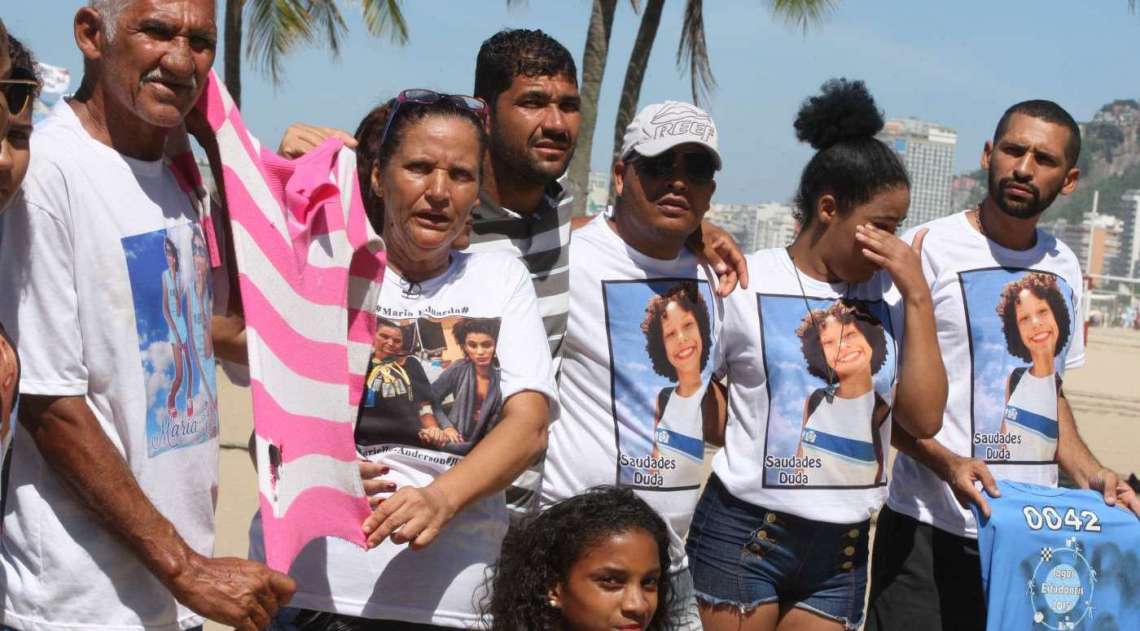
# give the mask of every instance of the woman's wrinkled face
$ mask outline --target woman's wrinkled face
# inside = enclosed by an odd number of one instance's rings
[[[473,122],[459,116],[433,115],[413,122],[404,128],[402,140],[382,169],[378,167],[373,170],[373,187],[384,203],[384,238],[391,254],[398,257],[415,258],[446,253],[463,230],[470,211],[478,199],[481,156],[478,132]]]
[[[551,595],[562,609],[565,630],[570,631],[640,631],[646,628],[654,616],[658,603],[658,584],[663,579],[656,542],[648,532],[638,529],[631,531],[607,536],[591,546],[571,566],[566,582],[557,586]]]
[[[703,348],[699,324],[694,313],[676,302],[669,302],[664,311],[661,321],[662,336],[667,358],[679,375],[684,372],[700,372],[700,364]]]
[[[1028,289],[1022,289],[1018,296],[1015,313],[1022,342],[1032,355],[1045,354],[1052,357],[1055,353],[1056,345],[1059,338],[1059,328],[1049,303],[1044,299],[1039,297]]]
[[[467,334],[464,341],[464,351],[468,358],[478,367],[486,367],[491,365],[494,359],[496,343],[495,339],[484,333],[473,332]]]
[[[865,371],[869,372],[872,358],[872,349],[866,338],[853,321],[844,325],[836,316],[829,316],[820,325],[820,343],[826,360],[840,382]]]

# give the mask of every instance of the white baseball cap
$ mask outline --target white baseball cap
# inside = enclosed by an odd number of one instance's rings
[[[667,101],[645,106],[626,128],[620,158],[625,159],[634,151],[645,157],[655,157],[680,144],[693,143],[703,146],[712,154],[717,171],[723,166],[718,147],[718,133],[712,117],[705,111],[691,104],[677,101]]]

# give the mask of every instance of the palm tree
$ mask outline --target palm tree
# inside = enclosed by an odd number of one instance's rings
[[[644,9],[622,87],[617,116],[613,124],[613,143],[617,151],[629,121],[633,120],[649,60],[661,21],[665,0],[648,0]],[[705,36],[705,9],[703,0],[685,0],[684,20],[677,48],[677,67],[688,67],[693,103],[701,104],[716,87]],[[570,166],[570,186],[578,193],[575,203],[575,214],[584,213],[586,205],[586,193],[589,187],[589,151],[593,138],[593,123],[597,115],[597,101],[586,99],[586,76],[596,76],[599,83],[605,67],[605,58],[588,57],[588,52],[595,37],[595,23],[603,10],[604,0],[595,0],[590,29],[586,39],[587,56],[583,58],[583,125],[578,143],[579,150]],[[769,13],[805,30],[820,21],[837,5],[838,0],[765,0]],[[609,45],[609,27],[604,32],[606,50]],[[612,12],[609,17],[612,25]]]
[[[581,95],[581,125],[577,148],[569,166],[569,179],[574,196],[572,213],[579,216],[585,214],[588,198],[588,185],[593,139],[597,118],[598,102],[605,69],[617,0],[593,0],[589,28],[582,60]],[[630,3],[637,9],[636,0]]]
[[[282,63],[286,55],[300,45],[321,43],[327,46],[334,58],[339,55],[341,39],[348,28],[336,0],[225,0],[225,46],[224,55],[225,83],[235,102],[240,105],[241,87],[241,55],[244,31],[248,28],[249,36],[245,53],[247,57],[252,57],[270,77],[275,86],[280,82],[283,72]],[[393,42],[403,46],[409,40],[408,28],[400,7],[401,0],[355,0],[354,4],[359,4],[365,26],[371,36],[388,35]],[[243,13],[249,22],[243,23]]]
[[[646,69],[659,26],[665,0],[648,0],[643,13],[625,77],[614,127],[614,153],[619,152],[624,131],[636,112]],[[703,18],[703,0],[686,0],[681,38],[676,53],[678,67],[687,67],[693,101],[699,106],[716,86],[706,42]],[[764,0],[771,14],[805,31],[826,16],[837,4],[839,0]],[[585,191],[588,186],[588,174],[578,181],[572,172],[572,183],[578,191]],[[583,59],[583,76],[587,71],[587,60]]]

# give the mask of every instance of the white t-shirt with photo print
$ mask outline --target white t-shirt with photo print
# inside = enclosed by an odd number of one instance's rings
[[[1054,352],[1054,382],[1068,369],[1084,365],[1085,349],[1080,307],[1083,287],[1079,263],[1069,247],[1039,228],[1033,248],[1021,251],[1007,249],[983,236],[971,223],[965,210],[912,229],[902,238],[910,242],[918,229],[929,228],[922,252],[923,271],[931,288],[940,347],[950,386],[941,430],[934,439],[959,456],[983,458],[995,477],[1056,487],[1058,477],[1055,456],[1057,393],[1056,387],[1031,388],[1039,394],[1033,402],[1025,400],[1031,391],[1028,348],[1018,327],[1025,326],[1030,338],[1042,336]],[[957,502],[949,486],[927,467],[901,452],[893,467],[888,505],[894,510],[958,536],[976,538],[975,517]],[[1043,310],[1043,319],[1025,309],[1032,303]],[[1036,437],[1017,429],[1026,426],[1034,428]],[[1015,305],[1002,311],[1004,296]],[[1013,392],[1014,381],[1022,384],[1020,392]],[[1003,417],[1019,422],[1005,424],[1003,433]],[[1038,438],[1052,434],[1053,441]],[[1033,292],[1047,295],[1040,300]]]
[[[818,521],[843,524],[865,521],[886,499],[885,461],[890,439],[892,407],[904,326],[901,296],[885,272],[878,272],[869,281],[855,285],[821,282],[798,271],[785,248],[762,250],[746,257],[752,278],[748,289],[737,289],[726,301],[726,314],[717,373],[727,376],[729,411],[724,447],[713,460],[713,471],[733,496],[754,505]],[[810,343],[812,327],[820,331],[817,344]],[[828,378],[837,386],[828,398]]]
[[[212,302],[210,273],[203,236],[190,200],[164,162],[131,160],[88,135],[67,101],[60,101],[33,135],[31,163],[21,201],[3,215],[0,239],[0,317],[17,341],[22,362],[21,395],[81,396],[153,505],[197,553],[212,556],[218,469],[218,425],[213,350],[206,344]],[[181,605],[119,539],[103,526],[47,464],[25,428],[18,424],[6,497],[2,545],[4,624],[25,630],[124,629],[183,629],[203,624],[203,619]]]
[[[571,242],[570,313],[559,372],[560,418],[552,425],[542,488],[543,508],[599,485],[629,486],[665,519],[671,531],[672,573],[687,569],[684,542],[702,482],[703,429],[699,403],[711,378],[723,307],[715,292],[715,276],[687,249],[672,260],[653,259],[626,245],[602,215],[575,232]],[[662,305],[660,296],[689,290],[687,302],[705,310],[699,318],[670,302]],[[678,319],[657,329],[647,318],[652,303]],[[687,366],[700,372],[700,385],[681,385],[679,372]],[[678,341],[660,357],[660,347],[650,343],[651,334]],[[673,328],[673,322],[686,323],[693,329]]]
[[[509,522],[503,491],[476,502],[454,517],[429,547],[416,551],[387,539],[377,547],[367,551],[337,537],[314,540],[298,554],[290,571],[299,586],[289,606],[376,619],[387,619],[455,627],[472,627],[481,624],[481,605],[488,568],[496,561]],[[550,401],[552,414],[556,413],[557,401],[552,364],[531,280],[525,267],[510,253],[455,253],[445,274],[421,283],[407,283],[392,266],[386,270],[376,315],[402,325],[405,352],[413,354],[429,380],[434,382],[448,366],[465,362],[451,326],[463,318],[499,319],[495,351],[502,402],[523,391],[539,392]],[[400,486],[426,486],[464,457],[454,449],[432,447],[409,438],[400,443],[382,441],[360,446],[362,456],[391,468],[384,478]],[[251,556],[263,557],[260,522],[256,517],[251,530]],[[417,435],[421,414],[429,414],[431,405],[411,412],[414,430],[404,434]],[[453,427],[462,426],[452,417]]]

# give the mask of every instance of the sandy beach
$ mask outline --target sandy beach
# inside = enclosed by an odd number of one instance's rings
[[[1081,435],[1104,465],[1123,473],[1140,472],[1140,339],[1140,332],[1115,329],[1090,329],[1086,366],[1066,374],[1064,388],[1073,406]],[[216,556],[246,556],[248,545],[248,525],[257,505],[256,476],[245,447],[253,424],[248,391],[232,386],[219,371],[219,389],[223,420],[220,489],[217,510]],[[209,623],[207,629],[220,629],[224,627]]]

